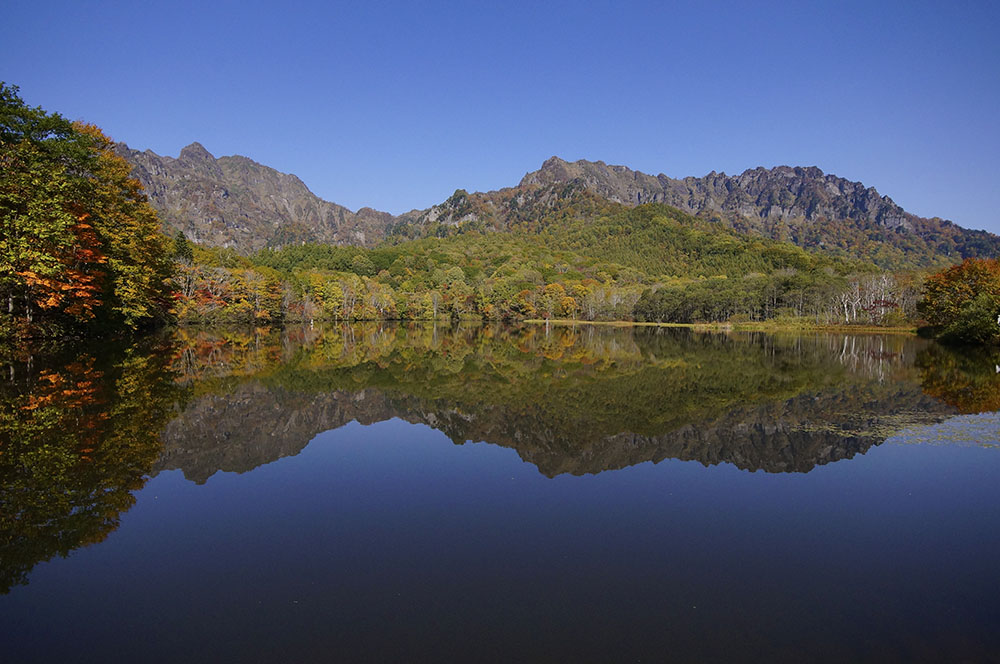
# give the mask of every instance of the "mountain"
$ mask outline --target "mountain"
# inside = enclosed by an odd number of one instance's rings
[[[583,160],[570,163],[554,156],[544,162],[541,168],[524,176],[520,185],[545,185],[579,180],[589,189],[610,200],[633,206],[647,203],[660,202],[694,213],[727,213],[751,219],[786,220],[800,218],[811,220],[828,219],[852,219],[866,225],[877,225],[892,228],[900,226],[909,227],[908,215],[889,198],[879,195],[875,189],[828,174],[815,167],[806,168],[782,166],[771,169],[755,168],[736,176],[713,172],[701,178],[674,179],[662,174],[653,176],[621,166]]]
[[[249,253],[259,249],[311,242],[372,247],[380,243],[474,231],[538,230],[571,218],[586,222],[611,217],[623,210],[652,203],[669,206],[702,219],[708,226],[791,243],[808,250],[872,262],[884,268],[909,268],[947,265],[967,258],[1000,255],[1000,237],[984,231],[966,230],[950,221],[913,215],[873,188],[809,167],[755,168],[734,176],[713,172],[705,176],[674,179],[662,174],[653,176],[621,166],[583,160],[568,162],[553,156],[514,186],[484,193],[469,193],[460,189],[442,204],[396,216],[364,207],[356,212],[317,197],[294,175],[284,174],[242,156],[213,157],[202,145],[193,142],[175,159],[118,145],[118,152],[129,161],[168,228],[182,230],[193,241]]]
[[[160,156],[151,151],[140,152],[120,143],[116,152],[133,165],[133,175],[142,183],[152,204],[168,227],[181,230],[192,240],[203,244],[233,248],[247,253],[264,247],[311,242],[371,246],[382,240],[394,216],[367,208],[355,212],[315,196],[298,177],[280,172],[242,156],[226,156],[217,159],[198,143],[193,143],[182,150],[177,158]]]
[[[520,188],[576,183],[608,200],[631,206],[660,202],[710,220],[720,222],[741,231],[792,242],[798,246],[871,260],[883,267],[912,267],[953,263],[967,257],[996,256],[1000,251],[1000,238],[987,232],[961,228],[952,222],[936,218],[928,219],[906,212],[890,198],[865,185],[826,173],[815,167],[754,168],[735,176],[712,172],[701,178],[674,179],[662,174],[654,176],[616,165],[581,160],[571,163],[554,156],[544,162],[540,169],[526,174],[519,184]]]

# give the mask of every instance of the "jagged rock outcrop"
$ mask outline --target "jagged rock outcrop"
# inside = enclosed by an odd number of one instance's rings
[[[197,142],[183,148],[177,158],[160,156],[151,151],[139,152],[119,143],[116,151],[133,165],[133,174],[143,185],[152,204],[168,227],[181,230],[193,241],[248,252],[269,246],[279,246],[308,241],[335,244],[374,245],[382,239],[393,219],[392,215],[365,208],[356,212],[316,197],[298,177],[280,172],[242,156],[226,156],[217,159]]]
[[[851,258],[862,258],[890,268],[945,265],[969,257],[1000,255],[1000,237],[983,231],[966,230],[947,220],[914,216],[874,189],[809,167],[755,168],[734,176],[713,172],[703,177],[671,178],[662,174],[654,176],[620,166],[582,160],[569,163],[555,156],[545,161],[540,169],[526,174],[518,186],[472,195],[461,189],[440,205],[395,216],[369,208],[353,211],[315,196],[298,177],[276,171],[243,156],[213,157],[202,145],[193,142],[175,158],[134,150],[120,143],[117,150],[130,164],[168,228],[181,230],[193,241],[245,252],[305,242],[373,246],[391,236],[399,240],[449,232],[455,226],[501,232],[570,206],[580,218],[608,213],[608,204],[636,205],[659,202],[736,229]]]
[[[743,217],[767,219],[852,219],[871,225],[912,228],[907,213],[887,196],[882,196],[873,188],[822,172],[819,168],[781,166],[770,169],[758,167],[734,176],[713,172],[703,177],[671,178],[665,175],[652,176],[626,167],[582,160],[570,163],[553,156],[537,171],[526,174],[520,185],[538,184],[545,185],[578,180],[603,197],[631,206],[654,202],[664,203],[695,214],[704,211],[735,214]]]
[[[947,220],[919,217],[905,211],[890,198],[863,184],[825,173],[818,168],[781,166],[769,169],[758,167],[734,176],[713,172],[705,176],[675,179],[662,174],[655,176],[621,166],[583,160],[568,162],[553,156],[544,162],[541,168],[525,175],[520,186],[549,186],[560,183],[578,183],[604,198],[630,206],[648,203],[663,203],[706,218],[723,221],[742,231],[759,233],[777,240],[787,240],[803,247],[857,249],[858,241],[887,244],[919,258],[913,264],[935,264],[935,258],[952,261],[972,256],[994,256],[1000,253],[1000,238],[987,232],[964,229]],[[879,261],[876,246],[865,257]]]

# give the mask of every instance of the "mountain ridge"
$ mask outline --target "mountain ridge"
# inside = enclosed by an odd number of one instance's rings
[[[817,249],[871,260],[883,267],[920,267],[946,264],[970,257],[996,256],[1000,251],[1000,237],[985,231],[966,229],[947,219],[922,217],[908,212],[874,188],[824,172],[817,167],[778,166],[773,168],[755,167],[734,176],[713,172],[705,176],[674,179],[662,174],[654,176],[622,166],[579,160],[571,163],[554,156],[523,178],[521,185],[578,182],[602,197],[631,206],[658,201],[706,219],[723,223],[740,231],[788,241],[807,249]]]
[[[192,241],[246,251],[311,241],[338,244],[371,245],[381,241],[394,216],[365,207],[355,211],[316,196],[296,175],[280,172],[241,155],[215,157],[199,143],[195,142],[182,149],[177,157],[161,156],[149,150],[141,152],[120,143],[115,151],[133,166],[133,174],[143,185],[152,204],[170,228],[183,231]]]
[[[586,191],[611,204],[633,207],[658,202],[741,232],[789,242],[809,250],[872,261],[884,268],[906,268],[944,265],[968,258],[1000,254],[1000,237],[984,231],[965,229],[948,220],[915,216],[872,187],[824,172],[816,166],[755,167],[733,176],[714,171],[702,177],[672,178],[661,173],[654,176],[624,166],[584,160],[570,162],[553,155],[538,170],[527,172],[516,186],[470,194],[459,188],[448,200],[428,208],[394,215],[367,207],[354,211],[316,196],[296,175],[283,173],[240,155],[216,158],[197,142],[183,148],[175,159],[118,145],[118,153],[126,158],[168,227],[183,231],[191,240],[248,253],[264,248],[311,242],[372,247],[384,242],[460,232],[464,228],[502,232],[531,216],[559,206],[559,201]],[[590,215],[600,214],[600,206],[587,205]]]

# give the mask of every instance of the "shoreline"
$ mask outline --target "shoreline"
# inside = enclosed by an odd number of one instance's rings
[[[795,324],[787,324],[764,322],[751,322],[731,323],[725,322],[703,323],[671,323],[624,321],[585,321],[569,319],[527,319],[520,322],[528,324],[544,324],[564,326],[587,325],[626,328],[636,327],[683,328],[698,330],[724,332],[827,332],[873,334],[889,334],[917,336],[917,326],[904,326],[883,327],[867,325]]]

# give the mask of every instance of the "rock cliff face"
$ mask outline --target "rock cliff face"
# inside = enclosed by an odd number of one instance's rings
[[[671,178],[662,174],[654,176],[620,166],[582,160],[570,163],[554,156],[544,162],[540,169],[526,174],[519,185],[549,186],[559,183],[578,183],[606,199],[632,206],[648,203],[663,203],[706,218],[722,221],[742,231],[758,233],[779,240],[787,240],[804,247],[857,250],[859,243],[884,243],[919,257],[913,264],[933,264],[935,257],[945,260],[957,260],[972,256],[994,256],[1000,253],[1000,238],[987,232],[963,229],[950,221],[919,217],[905,211],[890,198],[879,194],[874,188],[826,173],[815,167],[796,167],[754,168],[735,176],[712,172],[703,177]],[[877,247],[867,254],[862,250],[862,257],[878,260]]]
[[[553,156],[539,170],[526,174],[520,185],[581,181],[589,188],[605,198],[631,206],[654,202],[664,203],[692,213],[710,212],[729,213],[748,218],[771,219],[853,219],[865,225],[911,228],[909,215],[889,198],[881,195],[873,188],[832,175],[824,174],[819,168],[779,166],[771,169],[755,168],[734,176],[713,172],[701,178],[690,177],[674,179],[662,174],[654,176],[620,166],[582,160],[570,163]]]
[[[558,207],[572,205],[586,216],[588,207],[596,211],[608,201],[629,206],[659,202],[744,231],[850,257],[872,260],[888,268],[949,264],[963,258],[1000,255],[1000,238],[987,232],[966,230],[949,221],[915,216],[872,188],[808,167],[755,168],[734,176],[714,172],[699,178],[674,179],[662,174],[655,176],[598,161],[568,162],[553,156],[538,170],[526,174],[518,186],[490,192],[469,194],[461,189],[440,205],[395,216],[364,207],[356,212],[316,197],[295,175],[284,174],[242,156],[214,157],[198,143],[190,144],[174,159],[118,146],[168,227],[182,230],[193,241],[248,253],[264,247],[313,242],[374,246],[390,235],[402,240],[437,233],[439,228],[472,222],[473,228],[499,232]]]
[[[279,246],[307,241],[335,244],[373,245],[383,238],[393,216],[366,208],[353,212],[342,206],[325,201],[314,195],[298,177],[279,172],[243,156],[213,157],[201,144],[193,143],[183,149],[177,158],[160,156],[150,151],[140,152],[119,144],[116,151],[133,165],[133,174],[143,185],[151,202],[168,226],[181,230],[193,241],[250,252],[268,246]]]

